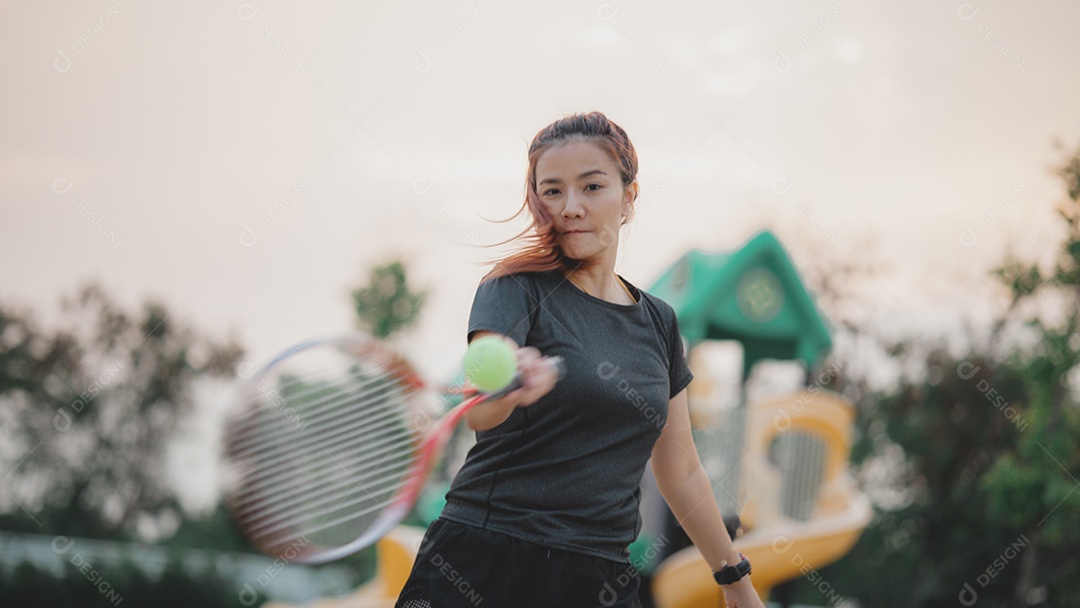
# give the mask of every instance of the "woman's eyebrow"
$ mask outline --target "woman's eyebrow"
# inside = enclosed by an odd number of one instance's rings
[[[598,174],[607,175],[607,173],[601,169],[594,169],[581,174],[580,174],[577,179],[581,179],[585,178],[594,174]],[[547,179],[540,181],[538,185],[549,183],[558,183],[562,181],[557,178],[547,178]]]

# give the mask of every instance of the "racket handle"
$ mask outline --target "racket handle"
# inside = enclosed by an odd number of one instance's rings
[[[520,374],[516,374],[510,384],[498,391],[489,394],[488,400],[496,400],[523,386],[522,385]],[[548,359],[555,365],[557,376],[557,380],[562,378],[565,374],[566,368],[563,358],[559,356],[553,356]]]

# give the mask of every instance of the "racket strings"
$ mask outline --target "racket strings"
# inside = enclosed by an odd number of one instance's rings
[[[248,482],[247,489],[258,493],[280,492],[287,486],[271,485],[274,481],[283,479],[297,471],[313,468],[328,456],[334,458],[338,468],[361,464],[367,461],[381,458],[380,454],[399,446],[413,444],[412,436],[402,430],[400,413],[389,411],[375,419],[356,416],[352,423],[336,432],[332,441],[318,436],[310,436],[304,441],[291,445],[289,450],[282,450],[275,447],[269,448],[267,453],[257,460],[249,460],[250,464],[245,472]],[[362,430],[363,436],[358,437],[355,430]]]
[[[321,482],[318,490],[310,491],[306,490],[307,480],[296,478],[297,471],[328,467],[327,458],[333,460],[335,466],[321,472],[332,476],[356,470],[367,470],[374,466],[368,463],[376,462],[382,467],[388,456],[396,454],[398,460],[410,460],[414,451],[412,439],[399,436],[388,436],[352,450],[334,451],[325,446],[317,446],[316,450],[297,458],[288,455],[284,461],[277,464],[273,471],[260,471],[244,489],[252,494],[246,506],[238,508],[238,513],[260,508],[271,502],[278,510],[296,504],[295,496],[303,494],[308,500],[320,497],[329,491],[346,484],[349,480],[336,483]]]
[[[386,480],[386,486],[376,487],[371,482],[363,483],[353,482],[347,491],[338,493],[329,500],[324,500],[315,505],[309,505],[307,509],[296,509],[285,516],[266,521],[252,522],[248,532],[254,538],[270,545],[275,545],[293,538],[310,536],[321,531],[331,529],[348,522],[371,519],[368,516],[374,513],[383,514],[389,512],[394,503],[391,500],[401,485],[401,479]],[[327,522],[328,518],[338,512],[343,514]],[[357,491],[362,493],[349,500]],[[362,521],[365,526],[372,525],[367,521]]]
[[[351,370],[345,382],[311,384],[310,377],[289,376],[274,389],[254,398],[262,402],[253,415],[240,422],[230,453],[236,465],[244,469],[245,482],[234,502],[234,511],[246,521],[248,532],[259,545],[272,547],[359,520],[370,519],[374,513],[385,515],[391,505],[386,504],[406,481],[415,449],[414,433],[406,419],[416,396],[411,386],[400,386],[400,372],[374,374],[374,369]],[[291,407],[302,425],[283,415]],[[355,368],[355,360],[338,370]]]
[[[327,497],[333,491],[349,485],[365,484],[370,489],[384,480],[369,480],[370,474],[358,480],[355,475],[344,475],[352,470],[365,471],[374,466],[366,463],[376,462],[378,466],[387,467],[406,464],[410,461],[412,449],[410,443],[400,441],[389,444],[379,451],[370,450],[362,457],[339,458],[327,451],[327,456],[335,462],[335,467],[321,473],[324,478],[318,484],[318,490],[307,490],[306,486],[311,483],[306,479],[299,479],[294,471],[286,471],[288,478],[281,476],[264,479],[259,488],[254,489],[256,497],[248,500],[246,504],[236,510],[242,514],[251,511],[259,510],[260,516],[284,512],[298,504],[307,505]],[[391,474],[391,478],[400,478],[396,470]],[[322,464],[328,464],[325,457],[320,459]]]
[[[314,526],[293,533],[272,537],[265,543],[269,546],[276,546],[293,541],[298,538],[304,538],[328,530],[336,528],[342,524],[362,519],[372,519],[368,516],[378,513],[380,517],[375,520],[391,519],[397,522],[407,514],[405,508],[399,508],[396,503],[387,504],[378,500],[368,501],[361,498],[348,503],[337,504]],[[341,510],[343,514],[334,519],[327,521],[328,517]],[[363,504],[362,508],[344,510],[354,504]],[[376,524],[370,523],[364,526],[368,529]],[[264,538],[269,533],[263,533]]]
[[[377,535],[379,528],[389,529],[405,516],[412,501],[403,499],[398,491],[402,485],[412,482],[414,478],[427,463],[427,458],[421,457],[415,460],[410,459],[406,476],[390,475],[362,484],[357,484],[347,492],[340,493],[341,499],[320,520],[316,525],[304,530],[300,536],[317,533],[378,512],[378,517],[371,523],[364,526],[368,533]],[[431,456],[431,446],[439,442],[438,436],[444,441],[452,424],[440,424],[440,428],[433,435],[436,439],[425,440],[425,446],[418,452]],[[390,482],[393,491],[386,494],[382,500],[372,494],[371,490],[384,487],[380,484]],[[272,544],[288,542],[296,538],[295,534],[285,534],[274,538]],[[347,499],[359,489],[363,489],[371,499],[362,495],[352,500]],[[277,526],[273,528],[260,530],[263,536],[287,527]],[[334,519],[327,521],[328,517],[339,510],[344,513]],[[387,505],[384,501],[392,498],[393,502]],[[376,468],[383,470],[381,466],[377,463]]]
[[[233,456],[238,462],[251,461],[259,465],[259,472],[249,472],[249,479],[256,480],[264,474],[271,474],[275,472],[273,465],[294,460],[297,452],[304,453],[318,447],[326,448],[353,441],[357,430],[362,428],[366,435],[373,435],[405,417],[407,408],[387,409],[376,415],[371,413],[376,406],[396,403],[395,399],[401,395],[384,393],[376,400],[363,400],[349,395],[324,405],[335,408],[334,412],[347,411],[343,416],[329,416],[325,424],[292,432],[287,453],[281,450],[282,443],[277,436],[249,444],[247,450]],[[265,451],[279,452],[276,456],[264,456]]]
[[[234,439],[232,443],[232,452],[241,456],[247,442],[253,437],[265,442],[279,439],[290,431],[288,410],[292,410],[298,419],[296,426],[306,427],[332,417],[334,411],[327,411],[322,414],[317,412],[300,420],[295,406],[302,405],[304,410],[314,410],[332,402],[337,396],[331,395],[323,399],[309,399],[312,394],[327,391],[329,387],[345,388],[340,382],[328,382],[320,379],[319,383],[304,391],[289,395],[287,402],[280,389],[262,389],[254,395],[250,395],[246,403],[249,408],[248,415],[235,419],[231,429]],[[388,384],[393,382],[392,375],[382,370],[369,370],[369,375],[362,375],[362,380],[349,388],[355,391],[367,390],[370,385],[376,383]],[[271,408],[279,410],[280,416],[275,416],[269,420],[282,424],[281,428],[273,434],[267,433],[264,427],[267,421],[263,415]],[[291,378],[287,381],[294,385],[304,380]]]
[[[328,529],[341,523],[362,519],[371,513],[384,511],[388,509],[390,499],[397,493],[403,483],[401,476],[393,476],[376,481],[351,477],[342,479],[337,492],[316,497],[306,497],[284,512],[277,510],[269,514],[257,512],[245,518],[248,533],[257,543],[273,545],[284,539],[308,536],[316,532]],[[350,508],[345,516],[326,522],[326,519],[342,508]],[[357,492],[361,493],[352,500],[348,499]],[[363,525],[371,525],[367,522],[359,522]],[[268,544],[266,538],[274,538]],[[353,509],[354,504],[360,507]]]
[[[306,443],[315,445],[306,446],[298,455],[297,451],[281,452],[260,462],[246,471],[248,479],[247,489],[263,493],[280,492],[289,486],[272,486],[264,481],[272,482],[287,477],[283,473],[288,474],[298,469],[303,469],[323,452],[347,457],[343,464],[354,464],[369,460],[372,454],[386,452],[386,447],[412,444],[411,437],[404,440],[401,436],[388,435],[380,439],[369,442],[350,451],[332,449],[357,440],[353,435],[342,435],[338,441],[327,444],[316,438],[311,439]],[[372,426],[368,431],[389,430],[393,428],[396,418],[392,413],[385,416],[386,423]],[[353,426],[364,426],[361,422]]]
[[[276,513],[277,517],[257,518],[259,523],[251,526],[250,531],[255,537],[267,537],[282,530],[287,530],[291,532],[283,536],[275,537],[270,544],[275,544],[294,535],[304,536],[334,527],[345,522],[361,519],[374,512],[388,510],[393,504],[387,504],[394,496],[405,481],[405,476],[395,474],[381,477],[374,481],[364,479],[358,480],[352,477],[337,485],[352,486],[307,505],[302,505],[284,513]],[[319,519],[316,523],[293,532],[296,523],[295,516],[301,514],[309,514],[313,516],[305,519]],[[333,520],[325,521],[328,517],[342,509],[347,509],[344,514]],[[359,491],[364,492],[350,501],[349,499]],[[376,463],[375,468],[381,467],[381,463]],[[411,461],[405,460],[406,465]],[[410,467],[402,467],[406,470]]]

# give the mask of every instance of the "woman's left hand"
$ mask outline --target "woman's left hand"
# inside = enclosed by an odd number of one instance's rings
[[[724,597],[727,608],[764,608],[764,605],[750,581],[750,576],[748,575],[737,581],[729,585],[724,585],[723,588]]]

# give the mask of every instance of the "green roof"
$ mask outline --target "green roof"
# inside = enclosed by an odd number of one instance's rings
[[[682,333],[691,344],[706,340],[739,340],[744,348],[744,378],[757,361],[764,359],[801,360],[811,370],[832,346],[829,328],[781,243],[771,231],[765,230],[754,235],[740,248],[732,251],[712,253],[692,249],[663,272],[648,290],[668,302],[676,311]]]

